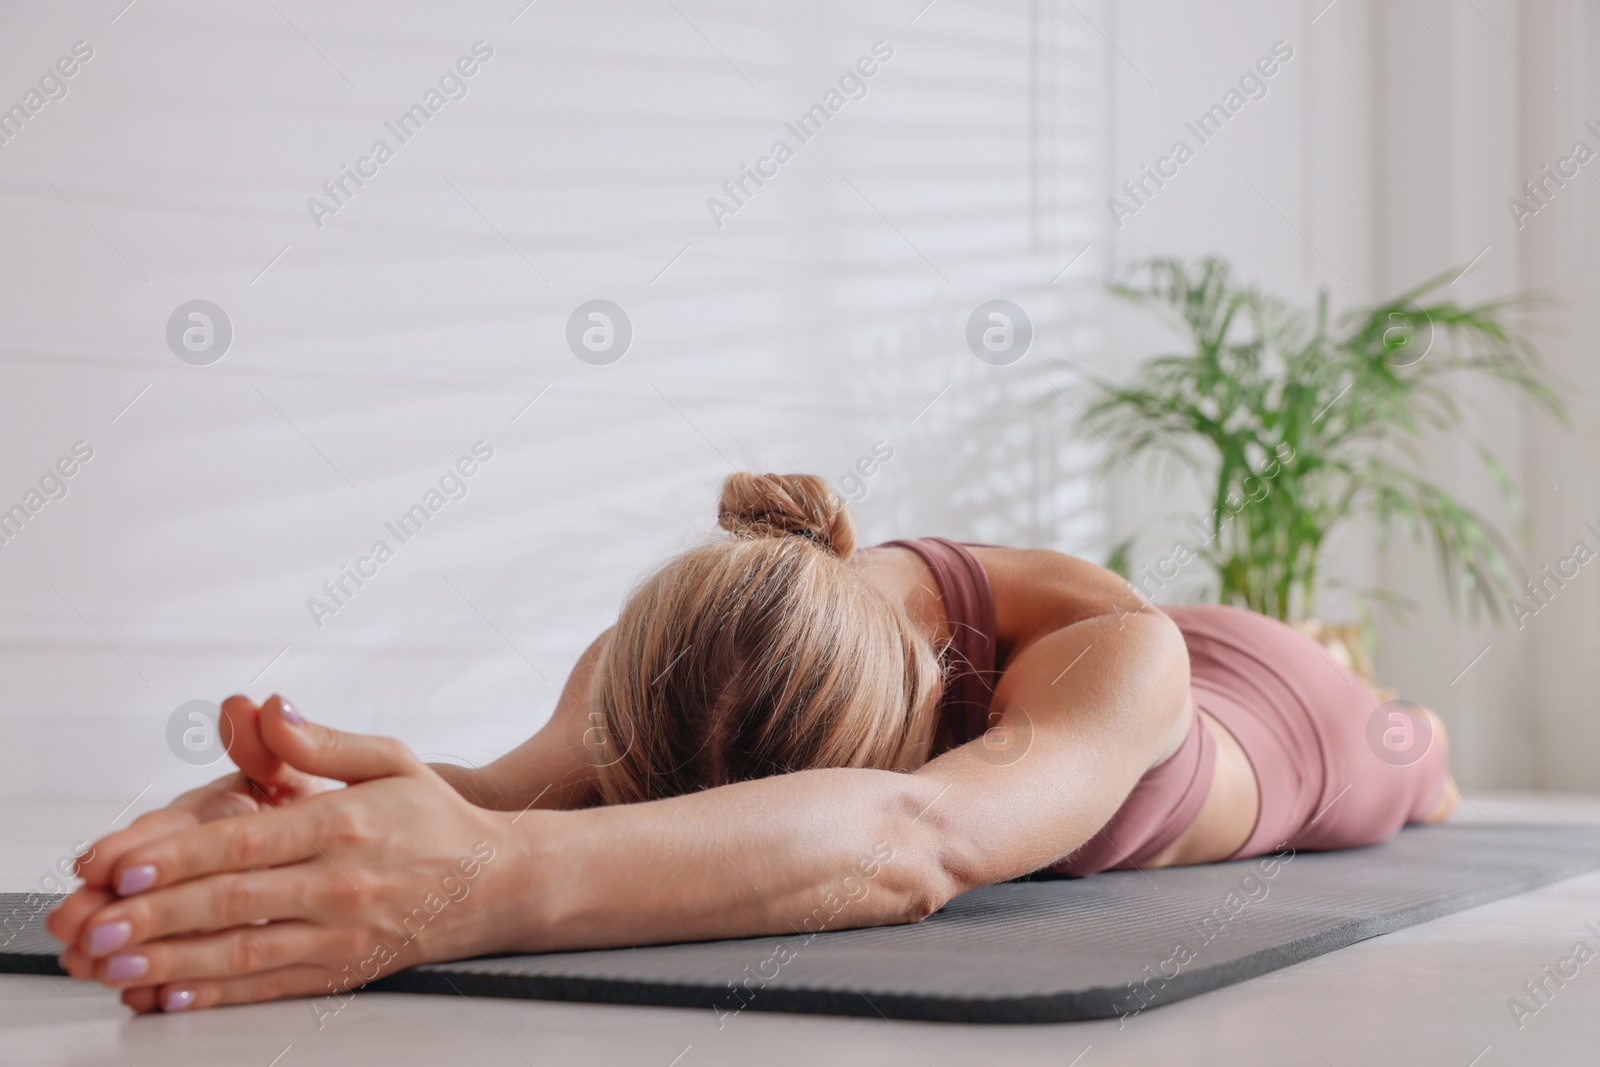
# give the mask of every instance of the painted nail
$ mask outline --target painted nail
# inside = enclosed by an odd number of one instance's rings
[[[156,880],[157,872],[155,866],[146,864],[127,868],[119,875],[118,890],[119,895],[126,896],[141,892],[151,887]]]
[[[280,697],[280,707],[284,719],[293,725],[301,725],[304,721],[302,714],[288,701]]]
[[[131,923],[126,920],[95,925],[90,931],[89,950],[92,956],[103,956],[123,946],[131,936]]]
[[[132,954],[121,954],[110,957],[105,973],[107,981],[116,982],[139,978],[148,971],[148,960],[143,956]]]
[[[193,990],[181,989],[169,991],[163,1003],[163,1011],[168,1013],[182,1011],[192,1007],[196,1000],[196,994]]]

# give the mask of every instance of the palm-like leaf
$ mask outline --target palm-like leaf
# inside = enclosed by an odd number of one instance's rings
[[[1492,523],[1425,478],[1421,447],[1430,434],[1459,429],[1465,419],[1456,378],[1475,374],[1503,382],[1565,422],[1565,406],[1539,364],[1535,349],[1509,325],[1509,315],[1533,303],[1525,298],[1463,306],[1439,295],[1455,273],[1443,274],[1374,307],[1349,310],[1331,322],[1325,292],[1311,311],[1294,308],[1234,281],[1227,263],[1212,258],[1191,266],[1176,260],[1151,260],[1112,292],[1161,315],[1188,337],[1190,352],[1155,356],[1141,364],[1131,384],[1091,377],[1095,395],[1082,415],[1083,433],[1101,435],[1114,446],[1106,466],[1146,458],[1187,469],[1205,479],[1212,498],[1200,555],[1218,575],[1217,598],[1283,618],[1311,611],[1321,585],[1321,554],[1331,532],[1357,514],[1374,515],[1385,539],[1396,529],[1432,547],[1452,602],[1498,617],[1511,587],[1507,542]],[[1518,504],[1505,471],[1481,444],[1478,451],[1513,508]],[[1132,572],[1132,547],[1126,543],[1118,550],[1118,566]]]

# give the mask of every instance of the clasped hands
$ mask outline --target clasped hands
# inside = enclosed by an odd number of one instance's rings
[[[400,742],[393,739],[344,733],[308,722],[277,695],[259,706],[238,695],[221,706],[233,733],[229,753],[240,770],[184,795],[98,841],[78,865],[84,883],[47,916],[48,930],[67,946],[60,960],[71,976],[115,987],[134,1012],[175,1011],[296,996],[338,994],[417,963],[465,957],[506,948],[506,936],[522,924],[526,885],[519,888],[508,816],[471,805]],[[344,789],[329,789],[324,778],[348,783]]]

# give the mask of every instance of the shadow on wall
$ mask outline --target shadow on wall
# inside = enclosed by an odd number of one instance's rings
[[[1019,298],[1033,332],[1032,348],[1014,363],[999,365],[977,359],[964,342],[973,310],[984,302],[937,298],[905,314],[911,325],[891,337],[874,340],[850,384],[850,403],[881,411],[885,395],[901,398],[905,417],[886,424],[842,472],[824,472],[853,506],[869,540],[931,535],[996,544],[1051,547],[1096,559],[1104,552],[1105,528],[1092,477],[1096,451],[1073,434],[1069,392],[1072,373],[1051,357],[1063,351],[1077,352],[1092,332],[1094,296],[1084,287],[1059,293],[1043,289]],[[929,485],[945,487],[942,493],[928,493]]]

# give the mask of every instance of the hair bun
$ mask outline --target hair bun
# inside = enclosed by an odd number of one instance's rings
[[[723,484],[718,520],[721,527],[736,536],[753,538],[795,536],[803,537],[842,559],[849,559],[856,547],[855,531],[847,506],[822,477],[806,474],[782,475],[739,472],[728,477]]]

